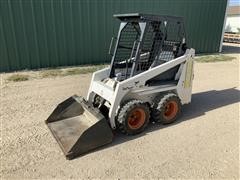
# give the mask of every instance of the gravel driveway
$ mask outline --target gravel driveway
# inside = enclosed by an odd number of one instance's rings
[[[73,178],[77,179],[96,178],[158,178],[239,178],[239,72],[239,66],[238,59],[230,62],[208,63],[196,63],[192,103],[183,107],[183,115],[176,123],[167,126],[151,124],[145,132],[131,138],[117,133],[113,143],[77,159],[70,161],[66,160],[55,140],[47,128],[44,121],[56,106],[60,102],[74,94],[86,96],[91,78],[91,74],[41,79],[35,79],[23,82],[9,83],[1,83],[0,111],[1,121],[1,145],[0,149],[1,159],[1,167],[0,172],[3,179],[39,178],[44,179],[54,178],[61,179]]]

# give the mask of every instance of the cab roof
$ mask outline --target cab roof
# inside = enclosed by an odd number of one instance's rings
[[[129,13],[125,14],[116,14],[112,16],[116,18],[117,18],[122,21],[174,21],[183,22],[183,17],[172,16],[166,15],[156,15],[150,14],[134,13]]]

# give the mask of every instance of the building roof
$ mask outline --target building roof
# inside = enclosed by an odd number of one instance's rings
[[[229,6],[227,11],[227,15],[240,15],[240,6]]]

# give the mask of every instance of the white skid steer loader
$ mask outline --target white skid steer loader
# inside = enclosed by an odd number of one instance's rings
[[[185,41],[185,33],[183,19],[180,17],[137,14],[125,14],[113,15],[121,21],[117,38],[112,38],[109,53],[112,54],[111,66],[93,73],[92,79],[88,93],[87,100],[81,97],[75,95],[60,103],[46,121],[46,123],[68,159],[71,159],[112,141],[113,137],[113,130],[118,129],[125,134],[132,135],[142,132],[147,126],[150,120],[164,124],[172,123],[180,114],[182,105],[190,103],[192,92],[193,68],[193,60],[196,50],[187,48]]]

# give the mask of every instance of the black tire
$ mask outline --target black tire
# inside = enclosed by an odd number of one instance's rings
[[[158,105],[161,100],[164,96],[166,94],[160,94],[159,96],[155,97],[153,107],[152,105],[150,116],[150,121],[153,122],[159,122],[160,111],[156,108],[158,108]]]
[[[152,120],[156,122],[164,124],[168,124],[172,123],[180,116],[181,112],[181,103],[179,98],[176,94],[172,93],[167,93],[169,94],[164,94],[158,97],[153,107],[151,114]]]
[[[117,118],[118,129],[123,133],[129,135],[133,135],[141,133],[147,126],[149,122],[150,114],[149,108],[146,103],[143,102],[139,100],[132,100],[125,103],[120,109]]]

